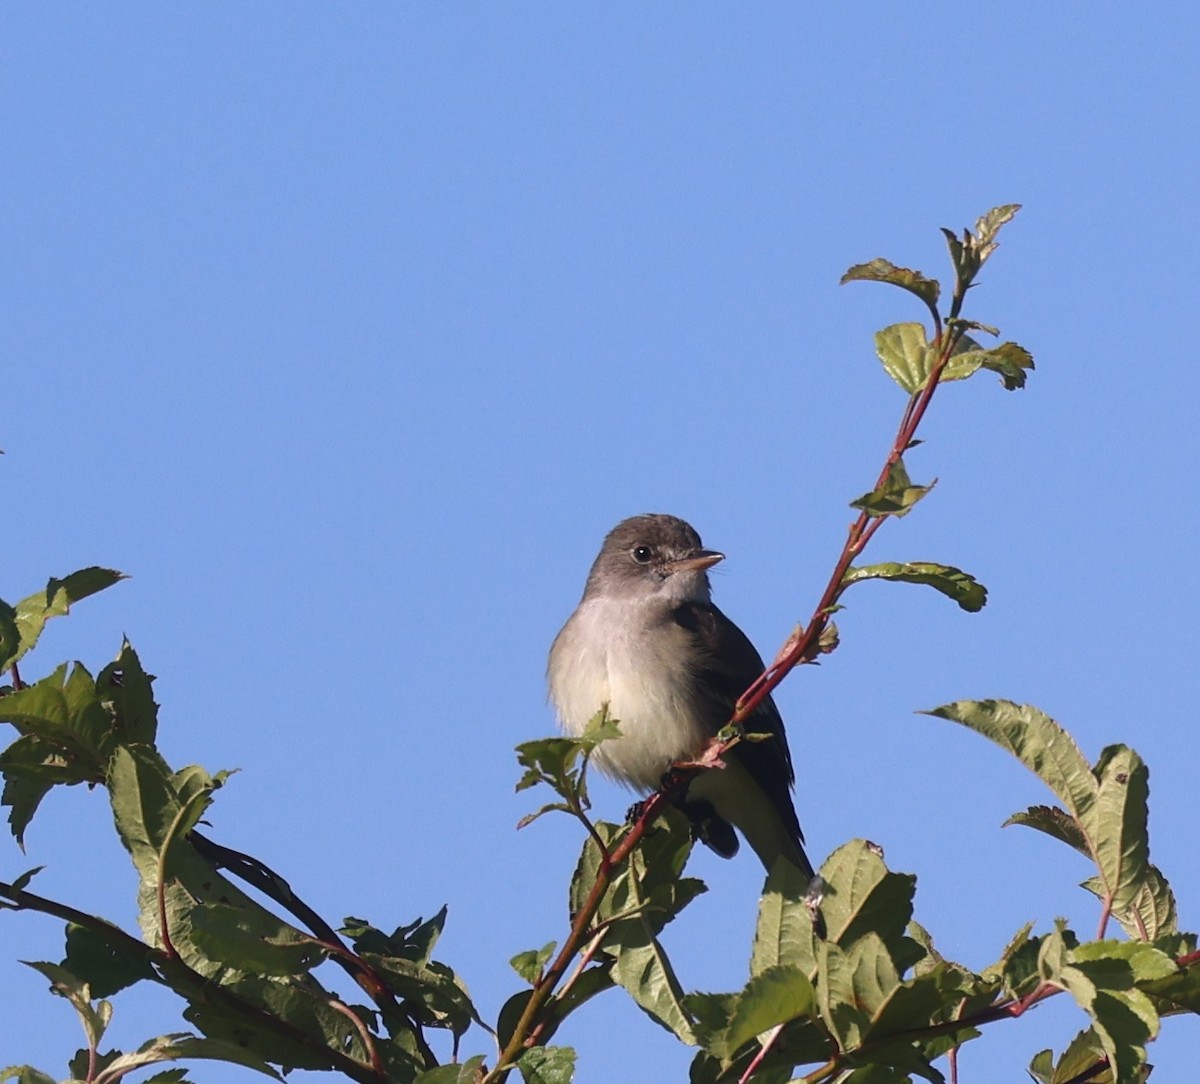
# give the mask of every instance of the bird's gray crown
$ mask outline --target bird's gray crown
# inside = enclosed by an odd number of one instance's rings
[[[599,596],[641,598],[661,597],[679,600],[709,601],[710,590],[706,569],[723,558],[721,554],[703,548],[699,534],[687,522],[675,516],[663,514],[643,514],[622,521],[607,535],[589,574],[584,594],[585,599]]]

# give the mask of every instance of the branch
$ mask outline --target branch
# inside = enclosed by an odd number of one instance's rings
[[[846,586],[844,578],[853,560],[860,554],[887,517],[870,515],[864,510],[850,526],[845,544],[835,563],[832,573],[807,625],[798,634],[789,638],[773,662],[742,695],[730,720],[733,724],[742,724],[797,665],[814,661],[821,652],[821,637]],[[873,489],[883,487],[890,473],[912,442],[939,384],[942,373],[964,332],[954,324],[949,330],[938,328],[934,343],[937,347],[937,358],[924,385],[909,399],[892,445],[885,459]],[[955,304],[961,303],[956,293]]]
[[[112,946],[150,966],[155,981],[174,990],[193,1003],[216,1002],[246,1019],[251,1026],[266,1030],[326,1059],[329,1067],[362,1084],[391,1084],[387,1075],[362,1064],[253,1004],[228,988],[201,976],[167,953],[141,942],[110,922],[50,899],[36,895],[6,882],[0,882],[0,897],[7,899],[19,910],[31,910],[47,914],[96,932]]]

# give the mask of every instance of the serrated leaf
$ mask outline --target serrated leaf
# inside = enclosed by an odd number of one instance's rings
[[[839,284],[845,284],[852,281],[874,281],[892,284],[915,294],[931,309],[935,309],[940,293],[940,285],[936,280],[928,278],[918,271],[897,266],[882,258],[876,258],[866,263],[855,265],[848,269],[841,279]]]
[[[365,1063],[368,1056],[358,1029],[348,1018],[332,1006],[330,995],[311,979],[304,984],[246,975],[229,985],[238,996],[290,1025],[294,1031],[318,1040],[325,1047]],[[250,1025],[242,1011],[235,1011],[215,999],[193,999],[182,1015],[209,1039],[242,1047],[245,1057],[279,1066],[285,1072],[297,1068],[323,1070],[331,1068],[329,1054],[293,1037],[286,1031]]]
[[[111,738],[111,718],[96,692],[94,679],[80,663],[69,669],[64,663],[51,674],[34,684],[5,696],[0,704],[0,718],[13,724],[22,735],[41,739],[43,748],[65,769],[69,766],[75,778],[92,782],[103,782]]]
[[[732,1052],[728,1042],[728,1027],[736,1009],[740,995],[736,993],[690,993],[684,999],[686,1008],[693,1022],[693,1032],[697,1042],[717,1059],[726,1062]]]
[[[250,1054],[237,1044],[200,1037],[187,1033],[173,1033],[154,1038],[141,1045],[137,1051],[117,1056],[108,1063],[96,1079],[96,1084],[114,1084],[133,1070],[155,1064],[186,1059],[219,1061],[253,1069],[276,1080],[282,1080],[281,1076],[265,1062]],[[183,1080],[187,1070],[180,1068],[162,1071],[147,1079],[144,1084],[157,1080],[166,1083]]]
[[[838,945],[830,941],[820,941],[817,946],[818,961],[817,1004],[826,1027],[842,1051],[855,1049],[862,1043],[870,1023],[869,1016],[856,1004],[852,962]]]
[[[407,1010],[423,1026],[447,1029],[458,1035],[464,1034],[471,1023],[483,1024],[465,986],[449,967],[437,961],[420,964],[394,957],[363,952],[361,956],[388,977],[390,987],[397,996],[405,1001]]]
[[[820,875],[827,886],[819,908],[827,929],[826,938],[846,948],[867,933],[877,934],[892,951],[911,944],[903,936],[912,914],[912,903],[916,879],[912,875],[893,873],[887,869],[876,848],[865,840],[853,840],[836,849],[822,865]]]
[[[817,967],[812,916],[806,897],[809,881],[791,862],[776,862],[768,877],[760,900],[751,961],[751,975],[757,975],[779,966],[795,966],[811,978],[815,976]]]
[[[550,1047],[538,1047],[526,1049],[518,1059],[516,1063],[525,1084],[569,1084],[573,1080],[576,1057],[575,1049],[560,1046]]]
[[[86,983],[63,966],[43,961],[20,961],[27,966],[37,971],[50,980],[52,991],[68,1000],[78,1015],[88,1040],[89,1047],[94,1049],[98,1046],[111,1018],[112,1008],[109,1002],[102,1000],[93,1005],[90,991]]]
[[[137,654],[128,640],[124,640],[117,658],[100,672],[96,680],[96,688],[101,701],[108,707],[113,717],[113,728],[123,742],[153,745],[156,737],[158,704],[153,699],[152,685],[155,678],[144,670]]]
[[[1091,841],[1097,865],[1113,908],[1126,911],[1146,880],[1148,863],[1148,770],[1137,753],[1125,746],[1110,746],[1102,752],[1095,771],[1098,787],[1096,803],[1081,817],[1084,830]]]
[[[1147,981],[1140,986],[1147,994],[1164,1003],[1160,1010],[1164,1013],[1171,1011],[1185,1011],[1200,1015],[1200,965],[1193,964],[1185,968],[1180,968],[1173,974],[1160,979]]]
[[[1014,342],[1006,342],[988,350],[975,344],[976,348],[954,353],[941,374],[941,380],[954,380],[967,378],[982,368],[998,373],[1005,390],[1016,390],[1025,387],[1029,371],[1035,370],[1034,360],[1029,352]]]
[[[589,805],[586,782],[586,766],[597,746],[621,736],[618,721],[610,717],[605,704],[589,721],[582,736],[547,738],[523,743],[516,748],[518,762],[526,769],[516,786],[518,792],[542,783],[548,785],[568,802],[562,808],[573,812],[578,808],[587,809]],[[538,812],[522,820],[522,827],[544,813],[559,807],[555,804],[542,807]]]
[[[1043,980],[1069,992],[1089,1014],[1105,1054],[1119,1081],[1135,1080],[1145,1061],[1145,1044],[1157,1034],[1159,1023],[1152,1001],[1136,984],[1140,982],[1150,983],[1174,972],[1177,966],[1166,954],[1148,944],[1110,941],[1071,944],[1072,938],[1061,920],[1057,920],[1055,932],[1045,939],[1039,963]]]
[[[902,460],[898,458],[889,469],[883,484],[874,490],[851,502],[850,506],[866,512],[869,516],[878,517],[891,515],[902,517],[936,485],[936,479],[927,486],[913,485]]]
[[[906,322],[892,325],[877,332],[875,336],[876,352],[888,375],[904,390],[911,395],[920,390],[927,382],[936,357],[927,340],[924,325],[914,322]]]
[[[0,1084],[6,1081],[12,1080],[19,1084],[57,1084],[55,1078],[44,1072],[28,1065],[13,1065],[0,1070]]]
[[[1065,843],[1072,847],[1089,859],[1093,857],[1087,840],[1077,822],[1063,810],[1056,806],[1037,805],[1014,814],[1005,821],[1002,826],[1021,825],[1031,827]]]
[[[1015,215],[1021,208],[1021,204],[1012,203],[997,206],[991,209],[978,219],[975,225],[975,234],[979,241],[985,244],[993,242],[995,237],[1003,226],[1012,220]]]
[[[1003,700],[956,701],[923,713],[958,723],[983,735],[1011,753],[1037,775],[1059,798],[1079,822],[1091,812],[1098,795],[1098,785],[1090,767],[1072,738],[1058,723],[1034,707]]]
[[[190,914],[191,940],[210,959],[237,969],[270,976],[291,976],[305,974],[323,960],[326,952],[309,938],[296,931],[280,931],[276,922],[264,927],[257,915],[217,903],[199,904]]]
[[[732,1053],[749,1041],[777,1026],[799,1019],[816,1015],[816,992],[807,974],[795,966],[782,965],[770,968],[752,977],[737,999],[727,1030],[726,1041],[728,1050]]]
[[[483,1056],[474,1056],[460,1064],[447,1064],[421,1073],[415,1077],[412,1084],[474,1084],[482,1072],[484,1060]]]
[[[547,962],[549,961],[557,946],[557,941],[551,941],[538,950],[527,950],[514,956],[509,963],[521,978],[533,985],[539,980]]]
[[[1093,979],[1078,968],[1068,967],[1063,970],[1057,983],[1069,991],[1092,1018],[1094,1027],[1116,1078],[1122,1082],[1136,1080],[1144,1066],[1146,1055],[1145,1046],[1158,1032],[1159,1020],[1150,998],[1137,988],[1116,992],[1098,988]]]
[[[72,604],[111,586],[127,576],[119,571],[97,567],[90,567],[72,573],[60,579],[52,578],[48,581],[46,589],[29,596],[8,609],[11,618],[0,629],[0,670],[7,670],[36,644],[48,619],[68,614]],[[13,627],[17,637],[13,643]]]
[[[157,976],[144,957],[134,956],[120,947],[118,942],[108,942],[98,931],[69,922],[66,927],[65,952],[62,966],[88,984],[92,997],[108,997],[143,979],[154,980]]]
[[[964,229],[961,240],[950,230],[943,228],[942,231],[947,240],[952,260],[960,286],[970,285],[982,265],[996,248],[995,236],[1003,225],[1010,221],[1020,208],[1019,204],[1007,204],[992,209],[976,221],[974,233]]]
[[[903,563],[886,563],[848,568],[842,582],[847,585],[869,579],[881,579],[890,581],[915,583],[931,586],[958,604],[964,611],[977,612],[986,604],[987,589],[970,575],[956,568],[928,562],[907,562]]]
[[[1009,996],[1016,999],[1032,991],[1040,982],[1038,966],[1042,938],[1030,939],[1033,923],[1028,923],[1017,932],[1006,947],[998,961],[981,972],[984,978],[993,978],[1000,982]]]
[[[1055,1064],[1045,1084],[1064,1084],[1081,1079],[1085,1072],[1088,1084],[1115,1084],[1111,1071],[1107,1068],[1098,1072],[1088,1072],[1106,1058],[1103,1046],[1093,1029],[1089,1028],[1078,1033]]]
[[[869,931],[851,941],[846,954],[851,970],[855,1004],[869,1015],[872,1022],[901,986],[899,971],[886,943],[876,932]]]
[[[1151,864],[1147,866],[1145,878],[1138,891],[1124,908],[1114,908],[1113,914],[1129,937],[1145,941],[1155,941],[1164,936],[1178,932],[1178,922],[1175,898],[1169,885],[1157,867]],[[1080,885],[1104,901],[1107,895],[1104,882],[1097,876],[1086,879]]]

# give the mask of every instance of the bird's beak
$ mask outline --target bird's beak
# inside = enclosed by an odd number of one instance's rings
[[[671,562],[668,567],[672,574],[682,572],[706,570],[724,559],[725,555],[719,552],[701,549],[693,552],[691,556]]]

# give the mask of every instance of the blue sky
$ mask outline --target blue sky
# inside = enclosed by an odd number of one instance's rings
[[[580,839],[566,819],[513,830],[534,799],[513,793],[515,743],[553,731],[543,683],[544,656],[608,527],[643,510],[684,515],[729,559],[714,574],[716,599],[769,656],[820,595],[858,496],[872,484],[904,402],[872,356],[874,330],[921,314],[899,290],[836,281],[847,266],[879,255],[944,276],[942,225],[959,228],[996,203],[1025,204],[970,300],[973,314],[1033,351],[1039,367],[1025,392],[1005,394],[990,377],[941,390],[909,471],[937,491],[873,542],[874,560],[935,559],[970,570],[991,589],[987,609],[969,616],[929,590],[874,583],[851,592],[836,654],[790,678],[778,695],[798,767],[798,808],[816,859],[857,835],[881,843],[892,868],[918,873],[917,914],[946,954],[982,969],[1025,921],[1096,927],[1083,861],[1050,840],[1000,822],[1048,794],[1012,760],[968,732],[913,712],[954,699],[999,696],[1035,703],[1067,725],[1092,759],[1106,743],[1127,741],[1150,762],[1152,854],[1176,888],[1186,929],[1200,925],[1194,844],[1197,366],[1180,333],[1196,312],[1196,25],[1174,5],[871,5],[832,11],[799,5],[7,5],[0,14],[5,395],[0,464],[9,513],[0,596],[15,600],[73,568],[104,563],[133,577],[50,628],[27,679],[70,657],[100,668],[128,635],[158,680],[162,749],[173,763],[240,769],[212,810],[213,836],[271,862],[325,916],[362,915],[387,928],[451,905],[441,956],[462,972],[487,1018],[518,985],[507,958],[565,933],[565,888]],[[102,795],[70,792],[50,800],[5,871],[46,864],[38,890],[129,923],[134,913],[132,869],[112,837]],[[666,938],[689,989],[731,989],[743,983],[760,874],[749,855],[729,864],[699,853],[692,868],[711,885]],[[11,957],[59,959],[61,931],[38,916],[3,916],[1,1064],[29,1061],[61,1076],[80,1036],[69,1009]],[[558,1035],[580,1050],[579,1080],[685,1080],[689,1055],[618,994],[608,994]],[[1065,1044],[1084,1018],[1060,998],[963,1050],[963,1081],[1014,1080],[1041,1046]],[[118,997],[112,1040],[126,1047],[181,1026],[172,1002],[136,990]],[[1193,1070],[1197,1021],[1172,1019],[1150,1053],[1165,1080]],[[629,795],[598,783],[597,811],[617,819]],[[250,1075],[207,1066],[195,1076],[224,1084]]]

